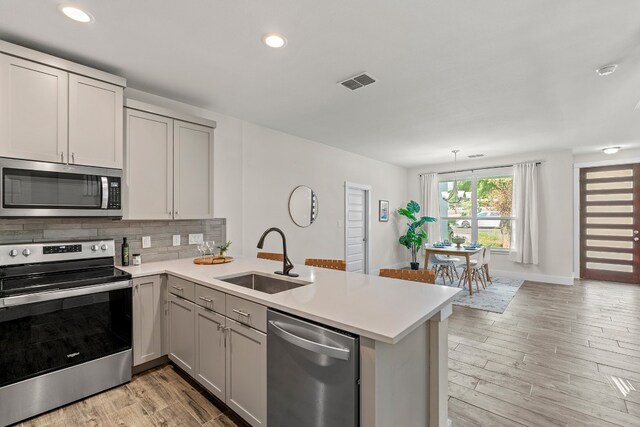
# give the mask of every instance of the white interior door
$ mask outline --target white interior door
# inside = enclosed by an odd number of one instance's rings
[[[369,254],[368,246],[369,242],[368,221],[369,223],[369,187],[360,185],[347,183],[345,187],[345,256],[348,272],[358,272],[368,274]]]

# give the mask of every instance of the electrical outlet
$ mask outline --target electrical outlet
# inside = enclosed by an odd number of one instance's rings
[[[203,242],[203,235],[202,233],[198,233],[196,234],[189,234],[189,243],[190,245],[195,244],[202,244]]]
[[[181,242],[181,236],[179,235],[173,235],[173,246],[180,246]]]
[[[142,239],[142,248],[150,248],[151,246],[151,237],[149,236],[143,236]]]

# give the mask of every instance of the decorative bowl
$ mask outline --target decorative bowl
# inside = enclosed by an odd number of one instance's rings
[[[458,249],[460,249],[462,244],[466,241],[465,237],[457,236],[451,238],[451,242],[455,244]]]

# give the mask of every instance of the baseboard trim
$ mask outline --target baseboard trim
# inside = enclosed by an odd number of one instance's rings
[[[515,279],[526,280],[547,283],[561,285],[574,285],[574,280],[572,276],[558,276],[539,274],[535,274],[524,272],[517,272],[505,270],[498,270],[490,269],[491,275],[494,276],[500,276]]]
[[[165,364],[169,362],[167,355],[164,355],[158,358],[133,367],[132,370],[132,374],[135,375],[145,371]]]

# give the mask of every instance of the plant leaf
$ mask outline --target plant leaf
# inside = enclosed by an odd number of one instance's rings
[[[408,210],[413,213],[418,213],[420,210],[420,206],[416,201],[412,200],[407,204],[407,210]]]

